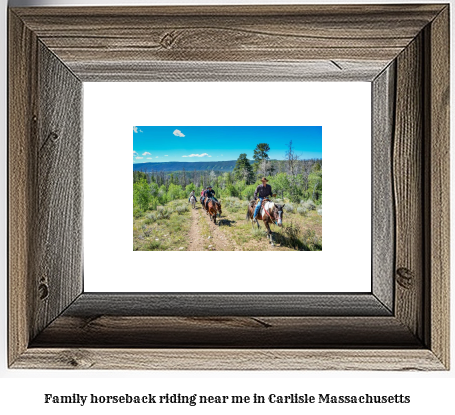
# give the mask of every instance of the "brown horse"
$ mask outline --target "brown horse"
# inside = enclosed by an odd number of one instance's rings
[[[274,247],[273,234],[270,228],[270,224],[274,223],[281,228],[282,224],[283,214],[283,209],[285,205],[280,205],[265,199],[259,212],[256,218],[256,222],[259,229],[260,227],[259,220],[263,220],[267,232],[267,236],[270,241],[272,246]],[[248,205],[248,209],[246,215],[246,220],[252,220],[252,227],[254,227],[254,223],[253,219],[256,203],[252,202]]]
[[[217,213],[222,214],[221,206],[221,202],[219,201],[217,202],[212,199],[209,199],[206,206],[207,206],[207,213],[209,214],[211,222],[213,219],[214,224],[216,224],[216,219]]]

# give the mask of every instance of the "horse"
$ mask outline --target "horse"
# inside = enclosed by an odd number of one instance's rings
[[[192,206],[193,209],[195,209],[196,202],[196,198],[193,194],[190,198],[190,202]]]
[[[221,202],[219,201],[217,202],[212,199],[209,199],[207,203],[207,212],[210,217],[211,222],[213,219],[213,221],[216,226],[216,218],[218,212],[221,217],[222,212],[221,207]]]
[[[282,205],[276,204],[267,199],[265,199],[258,214],[256,218],[257,222],[258,229],[260,228],[259,219],[263,221],[266,228],[267,233],[267,237],[270,241],[271,245],[274,247],[273,234],[270,228],[270,224],[273,223],[280,227],[282,226],[283,213],[283,209],[285,204]],[[254,223],[253,219],[254,213],[256,207],[256,203],[249,203],[246,215],[246,220],[252,220],[252,228],[254,228]]]

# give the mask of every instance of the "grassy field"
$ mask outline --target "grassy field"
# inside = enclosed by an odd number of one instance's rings
[[[303,209],[303,206],[289,203],[278,199],[277,203],[285,203],[283,218],[283,228],[272,224],[271,229],[274,234],[275,242],[275,247],[271,247],[267,238],[264,224],[259,220],[260,226],[258,230],[256,225],[252,227],[251,222],[245,219],[248,203],[237,198],[224,198],[223,203],[223,215],[219,222],[221,229],[229,235],[243,250],[247,251],[270,250],[322,250],[322,207],[320,210],[321,215],[314,209]],[[302,207],[301,214],[296,211],[298,206]]]
[[[187,200],[179,200],[168,203],[166,206],[159,206],[157,211],[148,211],[140,217],[133,217],[133,250],[138,251],[170,251],[187,250],[188,246],[188,240],[187,235],[191,224],[190,215],[190,211],[191,207]]]
[[[158,251],[184,251],[189,250],[191,241],[193,251],[196,237],[198,239],[197,250],[236,250],[251,251],[274,250],[282,251],[305,250],[322,250],[322,206],[315,206],[311,203],[295,204],[277,199],[277,203],[285,203],[283,218],[283,228],[272,224],[275,240],[275,246],[271,246],[267,238],[265,228],[260,220],[260,230],[245,219],[248,202],[232,197],[222,199],[222,213],[215,226],[201,208],[193,212],[187,200],[181,200],[173,201],[153,212],[149,211],[144,214],[133,219],[133,250]],[[202,207],[198,202],[197,207]]]

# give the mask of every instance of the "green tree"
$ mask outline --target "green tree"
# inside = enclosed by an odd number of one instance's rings
[[[321,165],[319,161],[315,161],[317,162],[313,165],[312,170],[313,172],[317,172],[321,171]]]
[[[194,183],[191,183],[187,185],[185,189],[186,193],[189,195],[193,190],[196,191],[196,187]]]
[[[144,211],[148,209],[150,202],[152,198],[149,185],[147,183],[146,179],[141,179],[141,180],[133,184],[133,205],[135,205]]]
[[[316,171],[315,172],[313,168],[313,172],[310,173],[308,177],[308,198],[311,198],[316,204],[322,203],[322,171],[320,170]]]
[[[254,150],[253,156],[254,162],[253,167],[255,172],[258,172],[260,165],[265,162],[266,163],[269,159],[268,153],[270,150],[270,146],[266,143],[259,143]]]
[[[182,188],[180,185],[176,185],[172,183],[169,186],[167,194],[168,201],[179,199],[181,196]]]
[[[164,184],[162,185],[161,185],[158,191],[158,195],[157,196],[159,200],[159,203],[163,204],[163,205],[168,202],[166,186]]]
[[[133,171],[133,184],[138,182],[143,179],[146,180],[147,180],[147,174],[141,171]]]
[[[257,186],[256,184],[251,184],[253,185],[249,185],[244,188],[241,194],[243,198],[247,200],[251,200],[253,198],[255,190],[256,190]]]
[[[268,160],[269,158],[268,153],[270,150],[270,146],[266,143],[259,143],[256,147],[254,151],[253,158],[255,161],[255,163],[259,163],[264,159]]]
[[[153,182],[152,182],[149,187],[150,187],[150,192],[153,198],[154,197],[158,197],[159,188],[157,184]]]
[[[226,196],[237,197],[239,196],[239,192],[237,191],[236,187],[235,187],[231,184],[230,184],[226,187],[225,192]]]
[[[280,173],[275,176],[273,176],[270,180],[270,184],[272,187],[272,191],[281,194],[281,197],[283,200],[284,196],[284,192],[288,192],[290,184],[286,173]]]
[[[233,172],[234,176],[236,180],[244,180],[246,184],[250,184],[254,177],[253,169],[247,157],[246,153],[242,153],[237,160]]]

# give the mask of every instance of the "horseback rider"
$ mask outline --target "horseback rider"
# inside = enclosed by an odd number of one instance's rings
[[[206,196],[206,202],[205,202],[207,205],[208,200],[212,199],[216,202],[218,202],[218,201],[214,196],[216,191],[212,190],[212,186],[209,185],[207,188],[207,189],[204,194],[205,198]]]
[[[253,220],[256,220],[256,218],[261,208],[263,200],[267,197],[272,196],[272,191],[271,186],[267,184],[268,180],[266,177],[261,178],[262,184],[258,185],[255,191],[254,196],[254,200],[257,200],[259,197],[259,200],[256,206],[253,217]]]
[[[189,197],[188,201],[191,202],[191,197],[192,197],[196,198],[194,199],[197,200],[195,195],[195,191],[193,190],[192,190],[189,196]]]
[[[201,192],[201,196],[200,200],[201,204],[203,204],[205,196],[205,191],[206,193],[207,188],[203,188]]]

